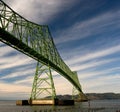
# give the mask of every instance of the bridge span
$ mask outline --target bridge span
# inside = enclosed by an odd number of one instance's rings
[[[46,25],[39,25],[35,23],[29,21],[23,17],[18,14],[14,11],[6,4],[1,0],[0,3],[0,41],[1,41],[6,44],[29,56],[36,60],[44,65],[49,66],[49,67],[57,72],[71,82],[74,87],[81,93],[83,94],[79,80],[77,75],[76,72],[71,71],[69,67],[65,64],[57,50],[52,37],[48,26]]]

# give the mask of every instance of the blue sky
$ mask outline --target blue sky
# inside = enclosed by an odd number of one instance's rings
[[[42,25],[46,24],[49,25],[50,30],[57,48],[61,56],[66,63],[73,71],[77,71],[80,82],[85,93],[96,93],[111,92],[120,93],[120,32],[120,0],[49,0],[49,2],[44,0],[4,0],[10,7],[23,16],[29,20]],[[13,99],[19,98],[18,99],[28,98],[31,91],[32,83],[36,65],[36,61],[6,45],[1,42],[0,43],[0,98]],[[71,94],[72,89],[72,85],[68,81],[58,74],[53,71],[55,85],[57,94]]]

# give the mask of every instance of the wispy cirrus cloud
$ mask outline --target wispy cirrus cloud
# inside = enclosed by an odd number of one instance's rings
[[[95,51],[90,51],[92,52],[89,51],[85,52],[87,53],[82,55],[81,53],[80,56],[77,52],[77,56],[74,57],[68,60],[66,60],[67,63],[71,65],[76,63],[80,63],[86,61],[88,61],[94,59],[94,60],[100,58],[111,55],[115,53],[119,53],[120,51],[120,45],[115,45],[117,46],[112,46],[108,48],[102,49]],[[79,52],[80,54],[80,51]]]
[[[25,68],[22,72],[21,70],[19,71],[10,73],[4,76],[0,77],[0,79],[9,79],[19,77],[32,76],[30,75],[34,76],[35,72],[35,68],[31,69],[28,68],[28,69]]]
[[[59,13],[63,10],[67,9],[69,5],[71,5],[76,1],[72,0],[67,1],[61,0],[57,1],[55,0],[51,0],[47,1],[43,0],[19,0],[21,1],[14,0],[10,1],[12,0],[4,0],[6,3],[18,13],[29,20],[37,23],[46,24],[47,22],[48,21],[49,21],[56,17],[58,13]],[[26,6],[27,4],[27,8]],[[21,7],[22,5],[22,9]]]
[[[106,59],[94,61],[94,59],[92,62],[84,63],[86,64],[81,64],[78,62],[80,64],[72,65],[75,66],[70,68],[74,71],[78,71],[88,69],[93,67],[102,66],[106,64],[111,63],[115,61],[120,61],[120,58],[116,59],[107,59],[106,61]]]
[[[9,99],[15,99],[16,100],[17,99],[21,99],[29,97],[28,98],[30,97],[31,87],[24,85],[20,85],[11,83],[1,82],[0,80],[0,92],[1,96],[0,97],[2,99],[6,99],[4,98]]]
[[[85,80],[90,78],[90,79],[94,78],[93,79],[96,77],[97,78],[98,77],[102,77],[106,76],[110,77],[112,76],[110,75],[115,73],[115,76],[117,71],[119,74],[120,70],[120,67],[112,67],[114,68],[110,68],[99,70],[93,70],[89,71],[83,70],[85,71],[80,71],[78,72],[79,76],[79,78]]]
[[[0,53],[0,57],[2,57],[7,54],[14,52],[15,50],[7,46],[1,42],[0,43],[0,49],[1,47]],[[10,61],[12,60],[7,60]],[[3,53],[3,51],[4,51],[4,52]]]
[[[114,87],[114,92],[119,93],[119,89],[120,81],[119,83],[120,75],[120,74],[116,74],[118,75],[110,75],[112,76],[104,75],[106,76],[101,76],[97,78],[91,79],[93,78],[87,79],[87,78],[83,80],[81,80],[82,85],[83,83],[83,88],[85,92],[92,92],[92,94],[95,90],[97,93],[102,93],[106,92],[107,89],[107,92],[112,92]],[[89,87],[88,85],[89,83]]]
[[[33,76],[29,76],[24,78],[25,79],[20,79],[13,82],[15,84],[17,84],[26,85],[24,84],[28,85],[32,85],[34,78],[34,74]]]
[[[1,47],[0,48],[0,80],[6,79],[15,78],[15,77],[17,78],[18,77],[33,75],[35,71],[36,63],[36,61],[35,61],[31,58],[17,51],[12,48],[8,47],[10,46],[5,46],[5,45],[0,43],[3,46]]]
[[[0,51],[0,94],[1,94],[0,98],[3,99],[18,99],[29,98],[31,91],[33,81],[30,82],[29,80],[28,76],[29,77],[33,78],[36,66],[36,62],[32,59],[19,52],[14,49],[9,47],[2,43],[0,43],[1,44]],[[20,80],[24,80],[26,78],[28,78],[28,79],[27,83],[21,83],[23,84],[16,83],[14,83]]]
[[[2,64],[1,69],[8,69],[19,66],[23,64],[23,65],[27,63],[27,64],[30,64],[30,62],[32,62],[31,59],[28,58],[28,59],[20,56],[17,56],[17,57],[16,56],[10,57],[9,58],[4,58],[4,59],[2,59],[1,63],[5,63],[5,64]],[[7,62],[7,60],[12,60],[13,63]],[[14,60],[16,63],[13,62]],[[22,59],[23,61],[20,60]],[[15,58],[14,57],[15,57]],[[13,59],[14,58],[14,59]]]
[[[113,13],[112,11],[110,12],[102,13],[101,15],[97,15],[96,17],[80,22],[82,21],[77,21],[69,27],[68,28],[64,30],[64,29],[57,32],[56,33],[56,37],[60,36],[58,37],[60,38],[55,38],[55,43],[58,44],[66,42],[75,41],[85,38],[92,38],[92,36],[98,35],[98,36],[103,34],[104,33],[109,33],[115,30],[116,30],[120,29],[120,24],[119,26],[120,22],[120,12],[119,10]]]

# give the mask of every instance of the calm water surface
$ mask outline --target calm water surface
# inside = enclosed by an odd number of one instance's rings
[[[14,101],[0,101],[0,112],[120,112],[120,100],[93,100],[95,101],[90,101],[90,106],[88,102],[80,103],[75,103],[75,105],[73,106],[16,106],[16,102]]]

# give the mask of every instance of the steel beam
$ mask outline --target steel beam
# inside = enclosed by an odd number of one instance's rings
[[[56,71],[61,75],[67,79],[76,87],[78,91],[82,92],[82,91],[77,75],[73,72],[70,69],[64,62],[58,52],[52,38],[51,34],[47,25],[39,25],[35,23],[29,21],[24,18],[11,9],[10,7],[1,0],[0,3],[0,41],[1,41],[18,50],[31,57],[45,65],[48,66]]]

